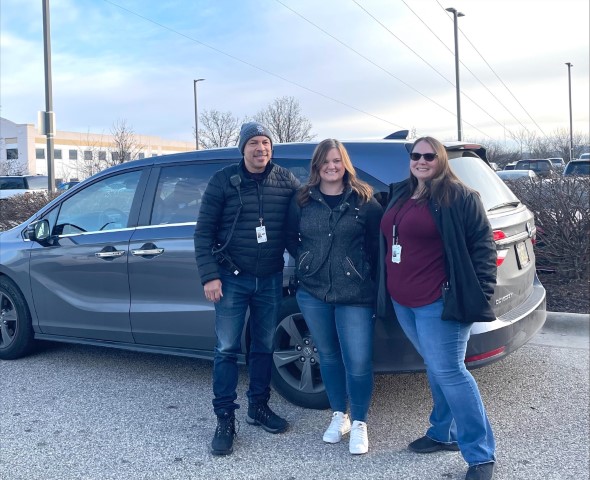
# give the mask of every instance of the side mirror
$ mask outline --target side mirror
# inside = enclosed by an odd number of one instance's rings
[[[36,241],[40,243],[45,243],[50,236],[50,228],[48,220],[44,219],[36,222],[31,223],[27,228],[27,235],[28,239],[32,241]]]

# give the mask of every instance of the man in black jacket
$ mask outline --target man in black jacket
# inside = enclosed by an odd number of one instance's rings
[[[235,433],[235,415],[238,377],[237,356],[241,351],[241,340],[246,311],[250,308],[249,325],[250,330],[248,410],[247,423],[260,426],[269,433],[279,433],[288,429],[288,422],[269,409],[271,367],[274,336],[282,297],[283,255],[285,248],[285,219],[290,200],[300,183],[290,171],[272,163],[272,140],[270,131],[258,122],[242,124],[238,146],[244,159],[238,164],[225,167],[212,177],[203,196],[195,233],[195,249],[197,263],[206,298],[215,303],[217,340],[213,372],[214,411],[217,416],[217,426],[211,447],[213,455],[226,455],[232,453]]]

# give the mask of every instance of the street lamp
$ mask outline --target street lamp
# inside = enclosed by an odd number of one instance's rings
[[[460,99],[460,88],[459,65],[458,35],[458,18],[465,15],[454,8],[446,8],[446,11],[453,13],[454,21],[454,32],[455,54],[456,87],[457,114],[458,136],[458,141],[462,140],[461,112]]]
[[[199,148],[199,143],[198,124],[198,120],[197,99],[197,82],[203,81],[206,79],[201,78],[199,79],[194,80],[194,97],[195,119],[195,128],[196,146],[196,150],[200,149]]]
[[[570,162],[573,158],[573,152],[574,148],[573,144],[573,140],[572,117],[572,110],[571,87],[571,68],[573,64],[569,62],[564,63],[568,66],[568,75],[569,97],[569,110],[570,132]]]

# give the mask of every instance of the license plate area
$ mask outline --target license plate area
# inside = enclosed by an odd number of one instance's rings
[[[530,262],[530,257],[527,250],[525,242],[524,241],[516,244],[516,249],[518,265],[519,269],[525,268]]]

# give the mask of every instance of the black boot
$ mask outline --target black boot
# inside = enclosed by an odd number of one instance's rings
[[[235,421],[236,423],[234,412],[226,413],[217,416],[217,425],[211,447],[211,453],[214,455],[227,455],[233,453],[233,441],[237,433]]]
[[[288,422],[274,413],[266,403],[249,404],[248,410],[248,414],[246,419],[249,424],[261,426],[265,431],[272,433],[280,433],[285,431],[288,427]]]

